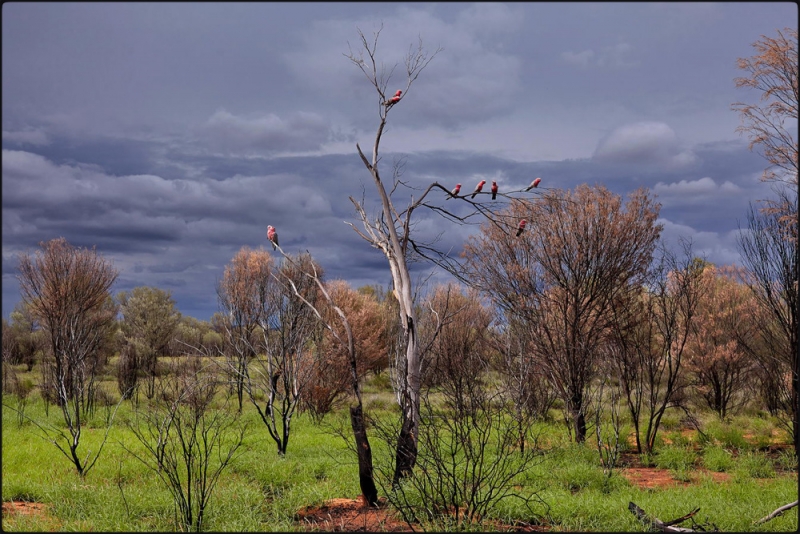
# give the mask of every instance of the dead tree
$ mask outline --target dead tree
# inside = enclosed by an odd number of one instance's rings
[[[356,400],[356,405],[350,407],[350,416],[358,458],[360,486],[364,500],[369,506],[378,506],[377,488],[374,481],[374,473],[371,449],[367,435],[363,409],[363,405],[359,381],[358,362],[353,331],[346,315],[340,307],[335,304],[330,294],[320,278],[312,261],[304,265],[299,264],[290,256],[284,253],[277,243],[276,247],[284,257],[291,264],[306,277],[313,281],[325,301],[335,312],[339,323],[344,330],[346,338],[342,337],[333,322],[325,320],[318,307],[307,299],[298,288],[296,283],[289,277],[284,275],[281,279],[275,276],[278,281],[291,287],[294,295],[304,303],[317,317],[323,326],[330,331],[336,342],[347,349],[348,361],[351,373],[351,384]]]
[[[405,209],[398,209],[392,197],[403,183],[399,178],[399,167],[395,164],[392,184],[387,186],[379,171],[379,151],[389,112],[396,109],[420,74],[441,49],[429,55],[423,48],[421,40],[416,48],[411,48],[405,60],[405,88],[390,96],[386,92],[395,67],[388,70],[376,58],[377,41],[380,34],[379,29],[370,42],[360,30],[361,52],[344,55],[360,69],[377,93],[379,121],[370,158],[356,145],[361,160],[371,176],[380,199],[380,208],[376,217],[372,219],[366,209],[364,200],[358,201],[351,197],[363,229],[349,223],[360,236],[374,247],[382,251],[388,261],[393,283],[393,291],[398,303],[399,317],[403,332],[404,357],[398,369],[397,397],[401,408],[402,420],[397,442],[394,481],[395,486],[413,470],[416,460],[420,418],[420,390],[422,378],[422,348],[418,330],[417,313],[414,306],[414,291],[409,263],[414,254],[444,269],[461,279],[459,263],[449,255],[449,251],[438,250],[433,243],[425,243],[412,237],[412,217],[417,209],[425,208],[451,222],[459,224],[470,223],[469,218],[484,219],[499,225],[497,214],[498,201],[480,203],[490,194],[487,190],[476,200],[474,195],[458,195],[436,181],[423,188],[417,198],[412,195]],[[470,213],[461,215],[433,200],[431,193],[442,191],[446,198],[455,198],[471,207]],[[500,193],[501,198],[512,199],[512,193],[521,193],[522,189]],[[513,232],[514,226],[504,223],[505,231]]]

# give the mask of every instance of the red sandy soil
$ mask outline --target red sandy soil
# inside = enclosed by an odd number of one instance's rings
[[[6,531],[6,519],[11,517],[20,515],[33,516],[37,516],[48,526],[47,530],[54,532],[60,529],[61,526],[59,521],[48,514],[47,505],[37,502],[11,501],[2,503],[2,530]]]
[[[405,521],[388,507],[385,498],[380,498],[378,508],[364,506],[362,499],[351,499],[337,498],[330,500],[318,507],[305,507],[297,513],[296,518],[306,531],[347,532],[408,532],[421,531],[421,529],[412,530]],[[510,525],[494,524],[499,531],[524,532],[547,531],[547,528],[520,522],[519,524]]]
[[[13,514],[32,515],[38,513],[46,513],[46,504],[36,502],[14,501],[2,503],[2,511],[3,515],[8,514]]]
[[[362,499],[353,499],[338,498],[332,499],[317,507],[303,507],[296,515],[296,520],[308,531],[373,532],[406,532],[411,531],[405,521],[395,515],[387,505],[385,499],[380,499],[379,507],[365,507]]]

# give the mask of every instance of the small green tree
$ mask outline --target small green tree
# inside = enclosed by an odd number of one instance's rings
[[[174,335],[181,316],[175,307],[175,303],[169,292],[153,287],[140,286],[129,292],[119,292],[117,296],[122,318],[120,325],[127,344],[132,345],[135,350],[125,352],[126,358],[124,365],[143,371],[147,378],[146,396],[151,399],[154,395],[158,356],[163,355]],[[135,390],[137,373],[133,373],[133,379],[124,386]],[[129,390],[119,391],[125,398],[133,392]],[[137,355],[131,361],[130,355]]]

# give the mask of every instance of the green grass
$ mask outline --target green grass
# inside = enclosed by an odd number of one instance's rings
[[[714,439],[698,450],[685,441],[657,447],[651,459],[655,466],[671,470],[674,477],[696,480],[695,471],[700,466],[733,474],[729,482],[716,483],[708,475],[690,485],[656,489],[642,489],[629,483],[618,467],[609,478],[604,474],[595,444],[572,444],[558,415],[553,421],[537,423],[538,444],[543,448],[542,459],[525,473],[515,492],[522,497],[536,497],[526,505],[523,499],[511,497],[499,501],[489,518],[545,523],[552,531],[597,531],[642,532],[647,529],[627,509],[631,501],[665,522],[699,507],[698,522],[711,521],[721,530],[742,532],[765,531],[784,532],[797,530],[797,514],[789,513],[756,528],[751,523],[798,497],[796,457],[787,451],[773,459],[738,440],[746,432],[767,435],[776,427],[772,421],[707,424]],[[2,529],[12,531],[175,531],[172,498],[156,476],[124,449],[143,450],[133,434],[124,424],[132,415],[130,402],[123,403],[97,466],[81,481],[72,465],[30,422],[18,427],[16,413],[4,407],[2,413],[2,499],[44,502],[49,508],[49,516],[4,516]],[[286,458],[278,457],[276,446],[252,406],[246,405],[241,420],[249,426],[240,453],[224,472],[210,502],[204,524],[208,531],[299,531],[293,517],[300,508],[338,497],[356,498],[360,492],[355,455],[332,429],[338,425],[349,436],[349,420],[345,409],[328,415],[320,426],[301,413],[295,416]],[[97,450],[104,434],[106,414],[101,406],[84,428],[80,451]],[[392,395],[378,379],[365,395],[372,409],[389,416],[397,412]],[[43,403],[35,389],[28,399],[27,414],[37,420],[63,427],[60,410],[52,405],[46,417]],[[391,457],[372,432],[370,438],[376,461]],[[734,442],[743,447],[734,455],[726,450]],[[678,437],[680,429],[666,429],[665,436]],[[116,392],[113,380],[103,383],[110,393]],[[15,406],[16,399],[4,395],[4,404]]]
[[[669,446],[658,451],[655,457],[655,465],[660,468],[678,471],[688,471],[695,463],[697,459],[697,454],[692,448],[677,446]]]
[[[703,464],[708,470],[719,472],[729,472],[734,465],[734,460],[730,451],[718,446],[712,446],[704,448],[703,452]]]

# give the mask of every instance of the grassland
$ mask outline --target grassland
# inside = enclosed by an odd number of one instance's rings
[[[492,509],[492,517],[509,524],[515,520],[537,523],[553,531],[646,531],[646,527],[627,511],[629,501],[665,521],[701,507],[695,521],[714,525],[723,531],[797,531],[797,508],[757,528],[753,522],[798,497],[797,461],[786,446],[788,438],[767,415],[754,413],[739,416],[726,423],[715,422],[712,415],[703,418],[706,438],[682,428],[677,417],[665,421],[656,453],[644,462],[667,472],[676,483],[664,487],[642,488],[628,480],[619,466],[607,477],[603,472],[593,440],[581,445],[571,444],[558,415],[538,427],[543,456],[518,481],[518,492],[538,495],[533,509],[523,508],[516,499],[505,499]],[[29,420],[21,423],[15,409],[20,399],[4,394],[2,416],[2,502],[27,501],[45,504],[43,514],[3,514],[2,526],[4,531],[175,531],[172,496],[155,475],[129,453],[143,448],[125,423],[132,417],[132,407],[126,400],[116,415],[105,449],[93,470],[82,480],[68,460]],[[359,495],[356,458],[333,428],[347,425],[345,409],[327,416],[322,425],[315,425],[304,413],[295,417],[287,456],[278,457],[274,443],[253,408],[247,406],[240,419],[248,428],[238,455],[223,474],[211,500],[205,521],[205,531],[300,531],[304,527],[294,519],[298,509],[334,498],[355,498]],[[393,410],[392,397],[381,377],[366,386],[367,411],[390,416]],[[97,450],[105,433],[109,412],[101,406],[84,428],[80,451]],[[35,420],[63,426],[59,409],[51,405],[48,415],[35,389],[28,398],[25,414]],[[386,445],[373,441],[376,463],[392,461]],[[623,462],[641,461],[626,444]],[[109,378],[102,386],[114,393],[116,386]],[[714,480],[713,473],[725,473],[725,481]]]

